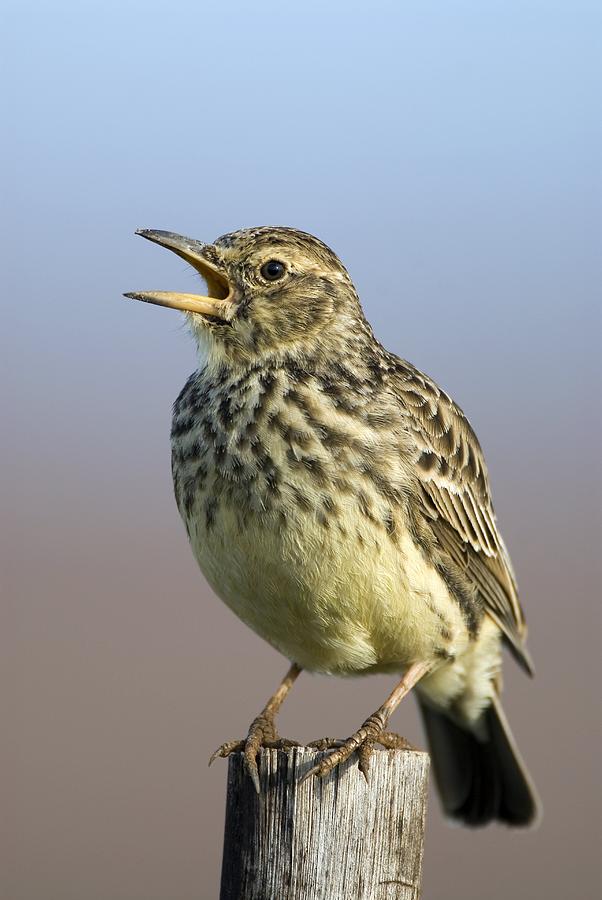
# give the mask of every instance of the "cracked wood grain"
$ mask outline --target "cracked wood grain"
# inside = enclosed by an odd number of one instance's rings
[[[261,749],[259,760],[261,792],[258,796],[243,766],[241,753],[229,758],[225,836],[220,900],[416,900],[420,899],[429,760],[427,753],[404,750],[375,750],[371,759],[370,781],[367,785],[353,757],[321,781],[313,778],[300,785],[300,778],[325,755],[311,748],[296,747],[286,751]]]

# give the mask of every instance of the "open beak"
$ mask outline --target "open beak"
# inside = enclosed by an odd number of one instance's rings
[[[188,312],[196,313],[218,319],[226,323],[232,320],[235,308],[232,288],[225,274],[205,257],[203,252],[206,245],[198,241],[165,231],[139,229],[135,232],[146,239],[169,249],[185,260],[200,274],[207,284],[207,296],[184,293],[155,291],[125,293],[125,297]]]

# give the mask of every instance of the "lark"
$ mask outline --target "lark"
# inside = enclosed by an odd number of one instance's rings
[[[124,295],[184,312],[198,349],[199,363],[174,404],[172,435],[173,479],[176,499],[196,560],[213,590],[244,622],[291,661],[283,682],[251,725],[245,740],[224,743],[213,756],[243,751],[250,776],[259,790],[256,754],[261,746],[289,746],[276,732],[275,716],[301,670],[340,676],[395,672],[400,680],[383,704],[346,740],[317,742],[330,750],[308,774],[322,777],[355,752],[366,777],[373,746],[404,746],[404,741],[387,730],[392,712],[413,688],[421,710],[445,814],[473,827],[497,820],[516,826],[533,824],[539,812],[536,795],[500,705],[502,650],[505,645],[527,673],[532,673],[513,569],[496,522],[486,466],[478,440],[461,409],[428,376],[381,346],[366,319],[350,276],[334,252],[314,236],[285,226],[241,229],[208,244],[165,231],[142,230],[136,233],[184,258],[206,281],[206,295],[151,291]]]

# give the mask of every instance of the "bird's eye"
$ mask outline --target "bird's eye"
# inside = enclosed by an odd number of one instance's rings
[[[263,278],[268,281],[276,281],[282,278],[286,271],[283,263],[277,260],[270,260],[263,264],[260,270],[260,273]]]

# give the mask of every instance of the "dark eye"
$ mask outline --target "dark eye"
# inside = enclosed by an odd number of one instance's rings
[[[283,263],[277,260],[270,260],[263,264],[260,270],[260,272],[263,278],[269,281],[276,281],[282,278],[286,271]]]

